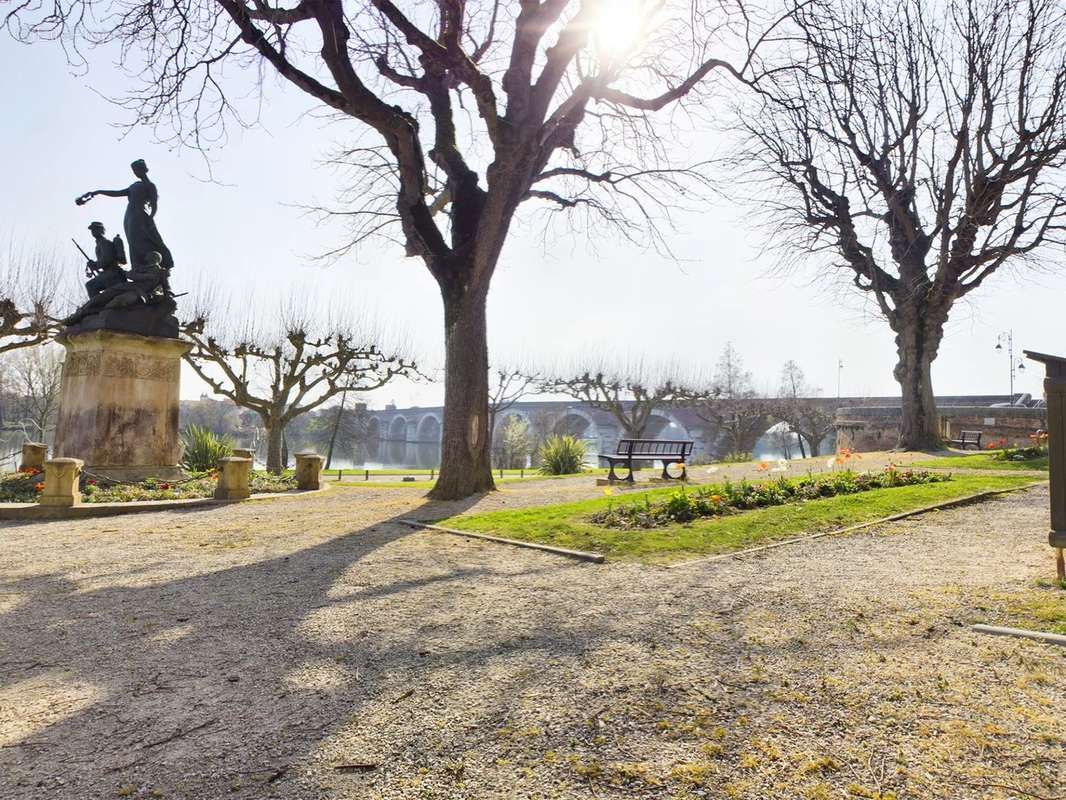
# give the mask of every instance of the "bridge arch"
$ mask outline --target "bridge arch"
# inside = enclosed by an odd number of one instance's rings
[[[441,420],[436,414],[430,413],[423,416],[418,422],[416,440],[419,442],[439,442],[441,439]]]
[[[401,415],[396,415],[391,420],[389,424],[389,432],[388,439],[392,441],[407,441],[407,419]]]
[[[653,413],[649,418],[644,434],[644,438],[653,439],[688,439],[692,438],[684,425],[671,414]]]
[[[367,421],[366,432],[367,439],[380,439],[382,426],[380,418],[372,415],[368,417]]]
[[[567,408],[554,424],[553,429],[554,434],[574,436],[583,439],[598,439],[599,432],[595,421],[591,415],[579,408]]]

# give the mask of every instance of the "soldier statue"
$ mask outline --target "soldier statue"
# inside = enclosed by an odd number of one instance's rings
[[[95,259],[86,259],[86,274],[90,279],[84,284],[90,299],[107,288],[126,282],[126,275],[122,268],[127,261],[122,238],[118,234],[112,239],[107,239],[105,226],[101,222],[93,221],[88,228],[95,240]]]
[[[169,271],[161,266],[162,256],[157,252],[152,251],[146,254],[144,264],[125,273],[121,282],[113,284],[96,293],[63,322],[67,325],[74,325],[98,311],[123,309],[142,304],[166,305],[169,313],[176,307],[166,288]]]

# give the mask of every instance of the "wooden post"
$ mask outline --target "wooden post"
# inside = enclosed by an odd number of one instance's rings
[[[369,469],[366,469],[365,472],[365,476],[364,480],[367,481],[369,481]]]
[[[1028,351],[1023,351],[1026,357],[1044,364],[1046,370],[1044,387],[1047,404],[1049,467],[1051,529],[1049,535],[1049,544],[1055,549],[1056,571],[1059,580],[1066,580],[1066,564],[1064,560],[1063,550],[1066,546],[1066,358]]]

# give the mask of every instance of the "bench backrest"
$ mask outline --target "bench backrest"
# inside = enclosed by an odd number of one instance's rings
[[[616,455],[669,456],[688,456],[692,451],[694,443],[690,440],[659,440],[637,439],[620,439],[616,451]]]
[[[970,431],[962,430],[960,441],[976,441],[980,440],[981,436],[981,431]]]

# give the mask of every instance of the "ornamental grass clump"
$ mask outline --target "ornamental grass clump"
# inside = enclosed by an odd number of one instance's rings
[[[584,442],[572,436],[553,435],[546,440],[540,450],[540,458],[541,462],[540,473],[548,475],[565,475],[583,472],[586,450]]]
[[[183,452],[181,464],[184,468],[193,472],[204,472],[216,469],[221,458],[229,457],[232,453],[233,446],[228,437],[220,436],[209,429],[195,425],[189,425],[182,433],[181,440],[183,447]]]
[[[830,474],[794,479],[781,478],[755,483],[744,480],[734,483],[727,480],[718,485],[704,486],[692,491],[681,488],[669,494],[665,500],[652,501],[648,495],[634,503],[611,506],[592,515],[590,521],[612,528],[633,529],[658,527],[765,507],[858,493],[878,489],[945,482],[952,479],[950,474],[915,470],[901,470],[891,465],[881,472],[859,473],[847,470]]]

